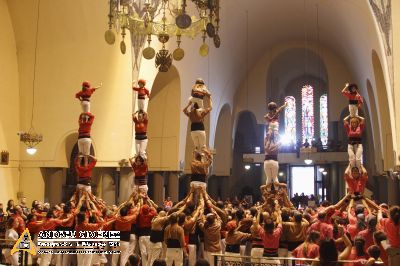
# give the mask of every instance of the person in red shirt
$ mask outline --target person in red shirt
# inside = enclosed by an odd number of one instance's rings
[[[367,216],[367,227],[366,229],[359,232],[358,235],[358,236],[362,237],[365,241],[365,250],[367,253],[367,249],[371,246],[374,245],[373,235],[377,230],[376,231],[377,221],[377,217],[371,214]]]
[[[280,221],[278,221],[278,225],[276,227],[274,221],[270,218],[269,217],[265,219],[264,229],[263,227],[262,227],[258,224],[258,220],[254,219],[253,227],[259,228],[258,229],[258,234],[261,239],[262,239],[264,247],[264,250],[263,257],[278,257],[278,253],[279,243],[281,237],[283,233],[282,228]],[[276,263],[280,264],[279,260],[277,260]]]
[[[129,254],[130,233],[132,224],[136,224],[139,208],[138,206],[132,209],[129,205],[125,205],[120,209],[119,213],[116,217],[114,226],[116,231],[120,231],[120,254],[113,254],[112,259],[112,265],[117,265],[118,258],[120,257],[120,265],[125,265],[128,260]]]
[[[351,166],[360,168],[363,153],[362,138],[362,134],[365,127],[364,118],[359,116],[353,117],[347,116],[344,120],[344,125],[348,138],[348,149],[349,159]]]
[[[364,265],[366,260],[368,259],[368,255],[365,251],[365,240],[361,237],[357,236],[354,240],[354,244],[350,252],[350,254],[347,260],[359,261],[360,262],[346,263],[343,265],[347,266],[360,266]],[[364,260],[364,264],[363,262]]]
[[[363,100],[361,96],[358,92],[358,87],[356,84],[352,84],[346,83],[345,87],[343,88],[342,93],[349,101],[349,109],[350,115],[351,117],[358,116],[358,108],[362,108]]]
[[[292,252],[292,256],[298,258],[307,258],[314,259],[318,257],[319,255],[319,247],[318,243],[320,238],[320,234],[316,231],[311,231],[308,235],[306,240],[294,250]],[[297,263],[296,261],[296,265],[307,265],[307,263],[298,261]]]
[[[19,235],[21,235],[24,231],[26,227],[26,225],[24,219],[22,218],[23,212],[22,208],[18,205],[14,207],[14,214],[10,217],[12,217],[17,220],[18,220],[18,225],[19,223],[17,230],[16,230]]]
[[[130,158],[129,161],[130,159],[131,166],[134,172],[134,189],[141,193],[147,194],[148,189],[147,182],[147,175],[148,167],[147,160],[139,155],[133,158],[135,159]]]
[[[84,81],[82,84],[82,90],[75,94],[75,97],[81,101],[82,112],[86,113],[89,112],[90,112],[90,99],[92,94],[103,85],[101,85],[97,87],[93,87],[93,89],[88,81]]]
[[[386,247],[386,242],[387,238],[386,234],[382,231],[376,231],[373,235],[374,244],[379,247],[380,251],[380,257],[384,263],[384,265],[388,265],[388,255],[385,248]],[[385,247],[383,245],[385,242]]]
[[[389,210],[389,218],[382,218],[382,212],[380,209],[378,212],[378,220],[381,227],[386,234],[389,246],[386,250],[388,255],[389,265],[400,265],[400,206],[392,206]]]
[[[138,86],[133,86],[132,89],[138,93],[138,109],[146,112],[147,110],[146,99],[146,95],[149,99],[150,95],[150,93],[148,89],[146,87],[145,89],[146,81],[143,79],[139,79],[138,84]]]
[[[90,134],[91,133],[91,129],[95,116],[88,112],[86,113],[81,113],[79,117],[78,124],[79,122],[78,139],[78,148],[80,153],[84,155],[90,155],[90,150],[92,142]]]
[[[151,226],[152,220],[157,214],[156,210],[152,207],[151,207],[146,204],[145,204],[141,207],[137,220],[137,234],[139,241],[139,245],[141,256],[142,261],[142,265],[147,265],[147,264],[149,258],[150,248],[150,238]]]
[[[332,239],[333,237],[333,228],[332,224],[327,223],[327,214],[330,210],[330,208],[328,208],[324,210],[319,212],[317,218],[318,216],[318,221],[314,223],[309,227],[308,232],[309,233],[313,231],[317,231],[320,232],[320,238],[321,240],[328,239]]]
[[[356,167],[352,167],[349,165],[346,170],[345,173],[345,180],[348,187],[348,193],[353,194],[357,196],[363,195],[368,178],[368,174],[365,168],[361,165],[361,169],[360,170]]]
[[[140,111],[135,112],[133,116],[133,120],[135,124],[135,138],[136,150],[137,152],[141,157],[146,159],[147,155],[146,156],[146,151],[148,140],[147,136],[148,116],[146,112],[142,110],[138,110]]]
[[[364,214],[358,214],[357,216],[357,220],[355,224],[348,224],[347,227],[347,232],[349,233],[350,237],[351,240],[354,241],[359,232],[360,232],[365,229],[365,218]]]
[[[97,160],[94,156],[90,155],[89,156],[85,156],[79,155],[75,160],[75,169],[77,173],[78,180],[77,181],[77,189],[79,190],[83,190],[88,192],[91,193],[91,186],[90,182],[91,182],[92,171],[96,164]],[[89,160],[90,157],[90,162]]]

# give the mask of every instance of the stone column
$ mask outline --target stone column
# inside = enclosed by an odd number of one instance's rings
[[[101,198],[106,201],[108,205],[115,204],[116,202],[116,193],[117,185],[115,182],[114,177],[113,175],[118,173],[116,173],[111,169],[108,171],[104,171],[101,175],[101,187],[100,185],[100,181],[99,184],[98,191],[101,192]],[[119,173],[120,169],[118,169]]]
[[[65,170],[62,168],[45,168],[44,172],[43,170],[44,175],[45,185],[45,201],[49,202],[52,205],[58,204],[62,199],[62,189],[64,182],[65,177],[64,179]]]
[[[178,173],[176,172],[169,172],[168,177],[168,195],[166,195],[172,198],[170,199],[174,202],[178,202],[179,188],[179,180]]]
[[[164,177],[162,173],[163,172],[154,172],[153,177],[153,194],[154,196],[152,200],[156,203],[156,204],[161,205],[163,204],[164,196]]]

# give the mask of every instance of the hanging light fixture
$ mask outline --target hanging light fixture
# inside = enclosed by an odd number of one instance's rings
[[[21,132],[17,134],[20,136],[20,141],[24,143],[27,147],[26,151],[27,151],[28,154],[33,155],[37,152],[36,146],[41,142],[42,142],[43,138],[42,134],[36,133],[36,132],[33,125],[34,109],[35,99],[35,90],[36,68],[37,57],[38,35],[39,26],[40,6],[40,0],[38,0],[37,18],[36,29],[36,36],[34,56],[33,80],[32,87],[32,102],[31,119],[30,128],[28,132]]]
[[[319,173],[320,171],[321,173],[325,171],[326,170],[322,167],[320,167],[319,169]]]
[[[219,27],[220,23],[219,9],[220,11],[219,0],[113,0],[109,0],[109,28],[105,33],[105,39],[107,43],[114,44],[116,37],[113,28],[118,32],[120,32],[123,39],[120,44],[121,51],[123,54],[127,51],[124,39],[126,35],[126,30],[130,31],[131,35],[147,36],[148,46],[142,50],[143,57],[148,60],[156,58],[155,63],[160,72],[165,72],[169,70],[173,60],[180,61],[184,56],[184,51],[180,46],[182,41],[181,37],[186,36],[192,38],[200,34],[203,42],[199,50],[200,56],[208,56],[209,48],[206,42],[207,37],[212,38],[216,48],[220,47]],[[172,37],[176,37],[177,48],[171,53],[166,48],[166,44]],[[157,53],[151,45],[153,35],[157,38],[162,45],[162,47]],[[197,16],[188,14],[187,9],[187,2],[191,2],[194,6],[194,9],[198,11]]]

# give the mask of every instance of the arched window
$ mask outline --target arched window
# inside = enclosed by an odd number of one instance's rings
[[[320,137],[323,145],[326,145],[328,141],[328,106],[327,95],[325,94],[320,97]]]
[[[287,103],[287,107],[285,109],[285,135],[283,141],[284,142],[288,144],[295,144],[296,142],[296,102],[294,97],[292,96],[288,96],[286,97],[285,98],[285,103]]]
[[[301,94],[302,98],[302,138],[303,144],[307,138],[309,144],[310,143],[314,137],[314,111],[313,92],[313,88],[309,85],[307,85],[302,88]]]

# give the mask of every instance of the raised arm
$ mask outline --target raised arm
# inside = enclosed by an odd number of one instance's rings
[[[343,87],[342,92],[343,94],[347,92],[348,91],[349,83],[346,83],[344,89]]]
[[[341,260],[346,260],[349,256],[352,248],[352,244],[350,240],[344,232],[344,229],[341,227],[339,227],[343,234],[342,238],[346,246],[344,250],[340,253],[338,259]]]

